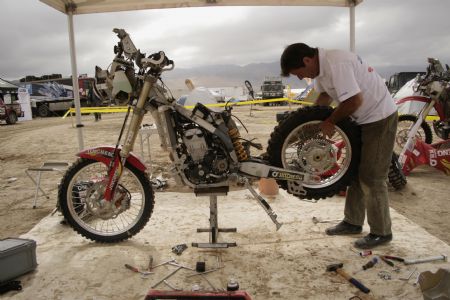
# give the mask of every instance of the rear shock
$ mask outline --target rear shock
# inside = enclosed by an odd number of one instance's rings
[[[239,161],[244,161],[248,159],[248,155],[244,147],[240,141],[241,137],[238,129],[236,128],[233,128],[229,129],[228,133],[231,139],[237,156]]]

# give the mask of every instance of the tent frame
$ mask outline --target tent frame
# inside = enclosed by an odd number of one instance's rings
[[[84,146],[81,115],[77,65],[76,59],[74,26],[73,15],[134,10],[151,9],[158,9],[184,7],[225,6],[332,6],[349,7],[350,29],[350,51],[355,52],[355,7],[364,0],[183,0],[130,0],[126,1],[118,0],[105,0],[101,1],[95,0],[39,0],[42,2],[67,15],[68,29],[70,49],[71,65],[76,117],[79,151],[83,150]]]

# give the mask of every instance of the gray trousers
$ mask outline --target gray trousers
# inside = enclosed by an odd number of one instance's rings
[[[352,181],[347,191],[344,221],[354,225],[364,225],[365,211],[367,210],[368,223],[370,227],[370,233],[378,235],[386,235],[391,234],[391,221],[389,209],[388,191],[386,182],[392,156],[398,120],[397,111],[394,114],[382,120],[371,123],[361,125],[361,136],[362,140],[361,159],[358,171],[360,172]]]

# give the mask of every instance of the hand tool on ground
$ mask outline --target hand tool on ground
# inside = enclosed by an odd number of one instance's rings
[[[179,267],[172,272],[167,275],[159,281],[152,286],[151,287],[152,289],[156,287],[163,282],[173,275],[181,269],[183,268],[181,267]]]
[[[401,277],[399,278],[400,280],[409,281],[409,280],[417,270],[417,268],[416,268],[408,275],[410,276],[405,277]]]
[[[380,256],[380,259],[387,264],[392,267],[395,267],[395,264],[391,261],[387,259],[383,256]]]
[[[371,260],[364,265],[362,267],[363,270],[366,270],[373,267],[377,262],[378,264],[378,259],[377,257],[373,257]]]
[[[134,272],[142,274],[143,276],[147,276],[148,275],[153,274],[153,272],[144,271],[140,271],[139,269],[128,264],[123,265],[128,269]]]
[[[331,220],[322,220],[316,217],[312,217],[312,220],[314,224],[321,223],[333,223],[341,221],[341,219]]]
[[[370,250],[365,250],[360,252],[359,251],[359,255],[362,257],[365,257],[371,255],[372,255],[372,251]]]
[[[172,258],[171,260],[161,263],[152,267],[152,269],[155,269],[157,267],[168,264],[172,262],[176,262],[176,260]]]
[[[166,280],[163,280],[163,281],[167,286],[176,291],[181,291],[182,289],[177,288],[171,284]]]
[[[364,271],[373,267],[378,261],[378,257],[373,257],[373,258],[361,267],[363,268],[356,271],[352,273],[354,274],[354,275],[360,272],[360,271]]]
[[[369,293],[370,291],[371,290],[364,286],[361,282],[347,274],[342,268],[343,267],[343,263],[335,263],[337,264],[332,264],[327,266],[326,271],[329,272],[336,272],[347,280],[360,290],[365,293]]]
[[[383,255],[384,258],[389,260],[393,260],[401,262],[404,262],[404,258],[398,257],[397,256]]]
[[[199,273],[188,275],[186,276],[187,278],[200,275],[203,274],[205,274],[213,272],[218,270],[224,267],[222,266],[223,267],[219,267],[215,269],[214,269]]]
[[[425,258],[409,259],[405,259],[404,261],[405,265],[415,264],[441,260],[446,261],[447,261],[447,255],[442,254],[442,255],[430,257]]]
[[[151,255],[149,256],[149,260],[148,269],[147,267],[148,271],[150,271],[152,270],[153,260],[153,256]]]
[[[175,261],[173,262],[169,262],[169,265],[183,268],[188,270],[195,271],[197,271],[193,268],[192,268],[181,265]]]
[[[213,291],[217,291],[217,290],[214,285],[210,282],[204,274],[201,274],[201,277],[210,285],[213,290]]]

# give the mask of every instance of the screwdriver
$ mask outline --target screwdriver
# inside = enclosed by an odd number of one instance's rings
[[[382,260],[387,264],[392,267],[393,267],[395,266],[393,262],[389,260],[384,256],[380,256],[381,261]]]
[[[144,271],[140,271],[139,269],[128,264],[123,265],[128,269],[134,272],[139,273],[144,276],[151,274],[153,274],[153,272]]]
[[[378,261],[378,258],[377,257],[373,257],[371,260],[364,265],[362,266],[363,270],[366,270],[373,267]]]

